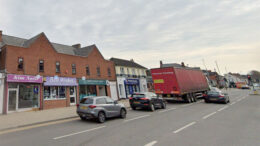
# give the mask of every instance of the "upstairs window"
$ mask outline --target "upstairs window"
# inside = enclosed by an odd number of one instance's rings
[[[89,66],[86,66],[86,73],[89,77],[90,74],[90,71]]]
[[[24,67],[23,62],[24,64],[23,58],[19,57],[18,60],[18,70],[23,70],[23,65]]]
[[[56,64],[56,73],[60,73],[60,62],[57,61]]]
[[[135,75],[136,75],[136,72],[134,68],[132,70],[132,74]]]
[[[72,64],[72,74],[76,74],[76,65],[74,64]]]
[[[120,74],[125,74],[124,69],[123,67],[120,67]]]
[[[107,69],[108,73],[108,77],[111,77],[111,72],[110,68]]]
[[[100,67],[97,67],[97,76],[101,77],[99,76],[101,76],[100,71]]]
[[[39,72],[44,72],[44,62],[45,61],[41,60],[39,62]]]

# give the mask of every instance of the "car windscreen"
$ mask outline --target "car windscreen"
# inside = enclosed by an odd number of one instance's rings
[[[219,95],[220,93],[221,92],[212,91],[208,91],[208,95]]]
[[[132,97],[135,98],[144,98],[145,96],[145,94],[132,94]]]
[[[79,102],[82,104],[93,104],[93,98],[84,98]]]

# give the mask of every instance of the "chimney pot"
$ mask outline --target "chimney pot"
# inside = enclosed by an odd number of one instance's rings
[[[76,44],[72,45],[72,47],[77,48],[81,48],[81,44]]]

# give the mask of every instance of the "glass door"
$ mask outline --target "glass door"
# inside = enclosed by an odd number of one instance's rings
[[[74,87],[70,87],[70,105],[75,105],[76,103],[76,88]]]
[[[17,91],[19,91],[15,89],[11,90],[9,88],[8,93],[8,112],[16,111],[18,108],[18,96]]]

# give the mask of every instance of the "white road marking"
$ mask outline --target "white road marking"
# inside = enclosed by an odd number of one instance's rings
[[[238,99],[237,102],[241,101],[243,99]]]
[[[142,116],[137,117],[130,119],[123,121],[126,122],[127,122],[138,119],[150,116],[151,115],[144,115]]]
[[[79,134],[92,131],[96,130],[107,127],[105,126],[101,126],[99,127],[98,127],[86,130],[74,133],[73,133],[66,135],[53,138],[55,140],[67,137]]]
[[[191,103],[183,105],[180,107],[184,107],[192,105],[194,103]]]
[[[229,105],[232,105],[236,103],[237,102],[233,102]]]
[[[149,143],[143,146],[152,146],[157,143],[157,141],[153,141]]]
[[[221,108],[217,111],[221,111],[229,107],[227,106],[225,106]]]
[[[203,117],[203,119],[207,119],[209,117],[217,113],[218,112],[215,112],[211,113]]]
[[[177,130],[173,131],[174,134],[175,132],[175,134],[191,126],[195,124],[197,122],[192,122],[182,127]]]
[[[175,110],[177,108],[169,108],[171,109],[162,110],[164,111],[159,111],[159,113],[167,112],[168,111]]]

